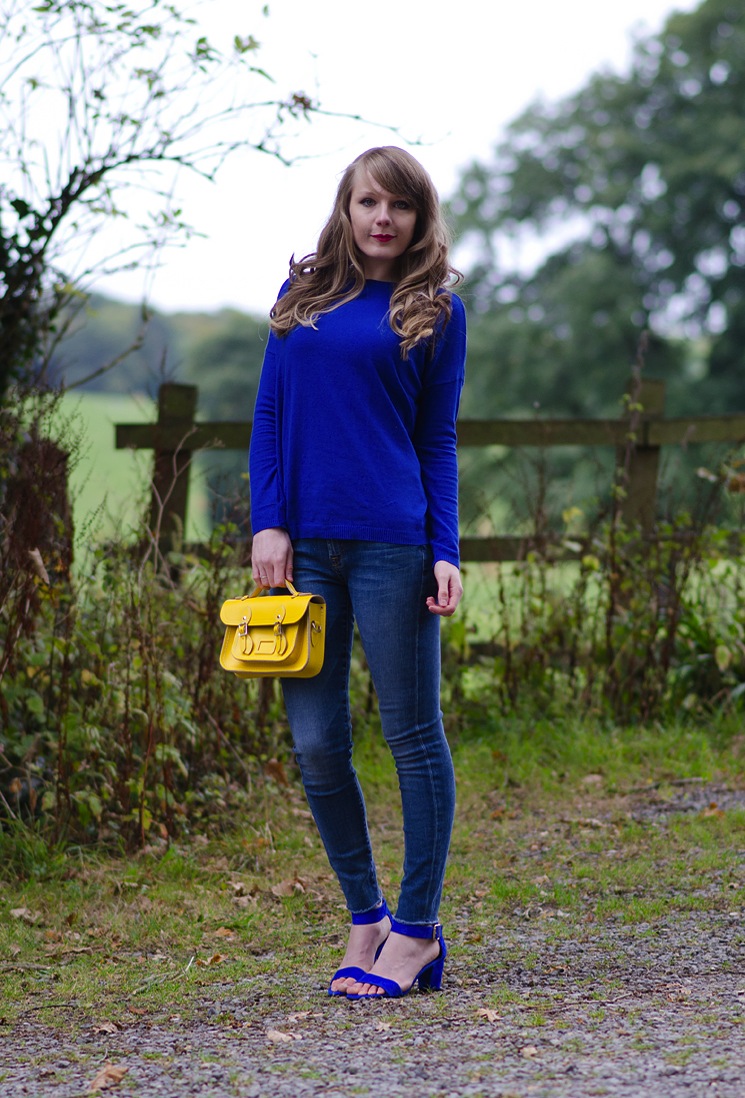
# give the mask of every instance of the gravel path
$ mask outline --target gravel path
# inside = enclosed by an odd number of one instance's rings
[[[742,912],[691,912],[632,926],[611,918],[596,926],[589,920],[569,935],[561,912],[517,911],[477,934],[467,912],[451,922],[444,992],[385,1002],[354,1002],[329,998],[312,958],[310,983],[264,976],[210,988],[211,997],[196,1000],[190,1017],[126,1014],[113,1026],[66,1006],[64,1027],[47,1025],[48,1012],[26,1013],[14,1027],[0,1027],[0,1093],[3,1098],[71,1098],[88,1093],[98,1071],[110,1063],[107,1093],[120,1098],[191,1098],[195,1096],[297,1098],[313,1095],[502,1098],[583,1098],[596,1095],[612,1098],[743,1098],[745,1094],[745,920]],[[682,792],[677,811],[692,811],[713,794],[704,790]],[[647,800],[638,806],[640,817],[664,811]],[[291,1014],[276,1009],[291,1002]],[[718,790],[720,804],[729,795]]]
[[[9,1073],[2,1087],[3,1098],[67,1098],[84,1093],[105,1061],[128,1071],[109,1094],[171,1098],[198,1095],[233,1096],[378,1095],[441,1096],[541,1096],[565,1098],[594,1095],[655,1098],[714,1096],[740,1098],[745,1094],[745,978],[741,919],[694,916],[649,926],[623,927],[578,941],[552,941],[546,921],[502,931],[494,942],[454,950],[445,994],[414,995],[399,1003],[353,1003],[325,998],[321,986],[295,990],[298,1009],[289,1015],[274,1015],[266,1008],[272,996],[265,977],[241,986],[224,986],[224,998],[200,1002],[196,1019],[137,1018],[107,1035],[90,1019],[76,1018],[81,1035],[71,1038],[28,1017],[0,1044],[0,1068]],[[530,970],[500,965],[500,955],[519,946],[540,958]],[[482,1006],[506,985],[525,999],[496,1008]]]

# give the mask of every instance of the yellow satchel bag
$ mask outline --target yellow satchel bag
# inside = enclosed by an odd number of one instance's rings
[[[221,667],[241,677],[312,677],[320,671],[323,663],[325,641],[326,605],[322,596],[297,591],[289,581],[285,581],[286,593],[273,595],[263,594],[269,588],[259,587],[251,595],[225,600],[219,614],[226,628],[220,655]]]

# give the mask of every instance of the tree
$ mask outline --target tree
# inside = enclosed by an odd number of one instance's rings
[[[166,0],[140,0],[131,5],[113,0],[42,0],[30,9],[24,0],[0,0],[0,161],[0,402],[13,381],[43,378],[51,346],[82,303],[96,273],[147,263],[176,235],[190,231],[175,197],[178,172],[187,169],[212,180],[225,158],[241,146],[281,157],[280,139],[288,119],[307,118],[317,107],[304,93],[263,97],[260,92],[270,79],[255,62],[259,44],[252,34],[234,36],[229,46],[220,49],[204,36],[195,20]],[[99,248],[103,228],[126,219],[127,233],[109,256]]]
[[[745,100],[745,16],[737,0],[705,0],[695,12],[670,16],[661,34],[637,40],[629,74],[598,73],[577,93],[556,104],[537,103],[516,120],[488,164],[473,164],[464,174],[453,205],[455,225],[474,256],[470,280],[475,310],[483,312],[508,351],[517,351],[525,384],[514,391],[519,403],[559,399],[559,406],[596,410],[618,391],[642,328],[653,332],[649,370],[670,378],[670,406],[682,409],[696,376],[704,371],[709,384],[704,387],[711,408],[745,407],[745,373],[741,366],[745,332],[745,132],[742,126],[742,105]],[[550,253],[531,273],[505,271],[502,256],[509,238]]]

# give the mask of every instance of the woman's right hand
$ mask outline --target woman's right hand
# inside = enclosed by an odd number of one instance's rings
[[[293,581],[293,552],[292,545],[288,532],[282,528],[268,528],[255,533],[252,543],[252,574],[254,583],[261,586],[282,587],[286,579]]]

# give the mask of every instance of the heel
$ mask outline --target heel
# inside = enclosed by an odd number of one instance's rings
[[[445,960],[447,955],[447,947],[442,934],[442,928],[440,924],[435,924],[433,937],[438,941],[440,948],[440,954],[436,959],[423,968],[415,979],[421,991],[441,990],[443,977]]]

